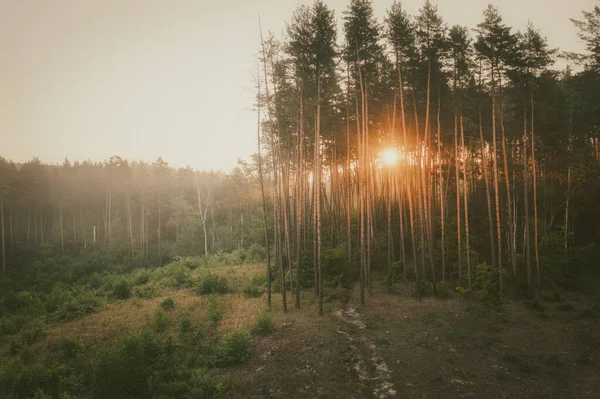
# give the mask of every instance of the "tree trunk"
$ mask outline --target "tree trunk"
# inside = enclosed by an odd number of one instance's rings
[[[5,232],[4,209],[4,198],[2,194],[0,194],[0,217],[1,235],[2,259],[2,265],[3,275],[5,278],[6,274],[6,269],[5,236]]]
[[[257,97],[258,101],[257,110],[258,117],[257,118],[257,137],[258,159],[259,176],[260,182],[262,203],[264,230],[265,242],[267,257],[267,303],[269,308],[271,308],[271,265],[267,218],[263,176],[261,152],[261,123],[260,112],[261,108],[260,103],[261,99],[260,80],[260,76],[257,76],[258,93]],[[262,27],[261,29],[261,43],[262,41]],[[264,51],[264,42],[263,44],[263,53]]]
[[[471,276],[470,251],[469,223],[468,201],[468,197],[467,176],[466,160],[463,160],[463,191],[465,219],[465,227],[466,249],[467,268],[468,278],[469,292],[470,294],[472,289]],[[464,139],[464,133],[463,116],[461,113],[460,119],[461,141],[461,145],[463,154],[466,154],[466,151]]]
[[[527,136],[528,138],[527,129],[527,110],[524,106],[524,117],[523,140],[523,174],[524,196],[524,237],[526,261],[527,284],[532,285],[531,253],[530,246],[529,218],[528,179],[529,179],[528,170]]]
[[[531,98],[531,130],[532,146],[531,147],[532,161],[533,189],[534,222],[534,241],[536,265],[536,270],[537,284],[538,294],[541,287],[541,276],[539,259],[538,236],[538,223],[537,200],[537,181],[536,170],[535,147],[535,132],[534,127],[535,123],[534,112],[534,103],[533,90],[530,94]]]

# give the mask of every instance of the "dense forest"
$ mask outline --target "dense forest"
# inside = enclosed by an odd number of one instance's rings
[[[447,26],[433,4],[426,2],[416,16],[407,15],[400,2],[390,6],[384,21],[376,21],[370,1],[352,1],[342,15],[344,30],[338,37],[334,12],[321,2],[298,8],[287,25],[287,34],[282,38],[261,36],[261,67],[257,74],[259,140],[263,153],[227,174],[170,168],[161,158],[150,165],[114,157],[107,161],[45,165],[36,159],[24,164],[1,161],[2,268],[5,277],[18,276],[35,259],[101,252],[115,262],[136,266],[158,266],[178,256],[224,253],[272,244],[272,269],[289,277],[291,290],[300,282],[296,276],[312,274],[317,291],[324,257],[347,256],[344,279],[359,280],[368,293],[372,283],[371,269],[388,273],[388,278],[416,279],[434,285],[452,279],[469,289],[476,266],[484,263],[499,269],[498,279],[523,279],[528,285],[564,285],[594,269],[600,237],[600,214],[596,203],[600,195],[600,105],[598,6],[573,22],[588,51],[581,55],[553,49],[531,23],[523,33],[506,26],[494,5],[484,10],[482,20],[475,27]],[[559,58],[574,66],[561,71],[551,68]],[[267,237],[263,232],[263,217],[267,217]]]
[[[95,312],[102,304],[88,293],[101,291],[108,272],[132,276],[143,284],[167,277],[157,270],[168,264],[172,288],[189,284],[189,270],[180,266],[261,264],[268,307],[278,297],[277,309],[309,307],[321,315],[332,291],[357,284],[361,306],[374,300],[374,287],[382,286],[391,294],[396,283],[409,284],[415,299],[457,293],[466,298],[496,301],[503,297],[541,298],[544,292],[594,292],[600,278],[600,3],[571,21],[587,51],[581,54],[553,48],[531,21],[523,32],[506,25],[498,8],[490,4],[474,26],[449,26],[432,3],[427,0],[416,15],[408,15],[401,2],[392,3],[381,21],[376,18],[370,0],[352,0],[339,16],[322,1],[295,9],[281,37],[266,32],[260,24],[259,61],[255,76],[257,153],[229,173],[175,169],[161,158],[150,164],[113,157],[103,162],[69,162],[50,166],[37,159],[21,164],[0,158],[0,214],[2,253],[2,310],[8,315],[33,307],[37,300],[57,303],[31,313],[55,320],[69,320]],[[111,278],[105,299],[154,296]],[[7,318],[0,323],[1,334],[19,334],[31,327],[32,319]],[[12,355],[20,353],[24,342],[11,342]],[[337,32],[338,18],[343,22],[343,32]],[[26,292],[41,292],[36,300]],[[11,386],[26,386],[26,379]],[[107,393],[99,389],[94,398]]]

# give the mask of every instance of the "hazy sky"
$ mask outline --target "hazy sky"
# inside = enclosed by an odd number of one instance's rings
[[[38,156],[43,162],[62,162],[65,156],[72,160],[104,160],[115,154],[130,159],[152,161],[161,156],[172,165],[231,170],[238,157],[246,158],[256,150],[256,117],[252,107],[254,92],[252,78],[256,71],[259,41],[257,15],[260,11],[264,29],[281,34],[296,5],[313,1],[273,0],[0,0],[0,156],[19,162]],[[496,4],[507,23],[522,30],[530,18],[554,47],[571,50],[582,50],[568,17],[581,17],[581,10],[590,10],[597,0],[496,0]],[[448,24],[477,25],[488,2],[473,0],[438,0],[439,11]],[[326,0],[340,18],[349,0]],[[374,7],[381,19],[393,0],[374,0]],[[410,13],[416,13],[424,1],[407,0],[402,3]]]

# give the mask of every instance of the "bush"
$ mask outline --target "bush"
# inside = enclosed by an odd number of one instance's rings
[[[175,304],[172,298],[166,298],[160,303],[160,307],[165,310],[170,311],[168,310],[172,310],[175,308]]]
[[[162,268],[158,269],[153,274],[153,280],[163,286],[171,288],[180,288],[191,283],[191,274],[190,269],[180,262],[173,262]]]
[[[218,346],[216,352],[216,364],[220,366],[234,365],[245,361],[250,358],[250,348],[252,341],[250,335],[246,332],[240,329],[233,331],[226,335]]]
[[[252,244],[246,252],[245,263],[248,264],[253,264],[262,262],[266,257],[266,252],[265,248],[261,246],[256,244]]]
[[[0,375],[0,392],[7,395],[8,398],[31,398],[36,391],[42,392],[49,397],[57,397],[61,389],[61,385],[72,375],[72,370],[65,365],[51,366],[50,367],[39,364],[26,364],[19,360],[12,360],[3,366],[3,371]]]
[[[148,283],[148,282],[150,278],[150,273],[145,269],[139,269],[134,273],[133,278],[133,284],[137,286],[138,285],[142,285]]]
[[[55,344],[55,349],[60,352],[63,357],[69,359],[75,358],[83,353],[85,346],[81,339],[70,337],[63,337]]]
[[[502,301],[499,288],[499,279],[498,270],[484,263],[477,266],[475,282],[476,286],[484,307],[489,310],[496,309],[501,305]]]
[[[450,296],[450,290],[448,284],[448,283],[441,281],[436,284],[437,294],[438,297],[446,298]]]
[[[192,333],[194,330],[190,314],[188,312],[184,312],[179,315],[179,334],[182,336],[186,336]]]
[[[155,286],[148,285],[147,285],[140,287],[136,287],[134,288],[134,292],[135,296],[141,298],[146,299],[150,299],[154,298],[158,295],[158,291]]]
[[[116,284],[113,289],[113,296],[118,299],[126,299],[130,298],[132,294],[131,287],[128,281],[124,279],[120,279]]]
[[[226,279],[213,274],[209,274],[204,276],[199,277],[195,284],[195,291],[198,295],[221,294],[225,294],[229,291],[227,281]]]
[[[207,320],[215,324],[219,322],[223,317],[224,312],[223,307],[218,297],[212,294],[209,299],[209,303],[208,303],[206,316]]]
[[[248,298],[258,298],[262,296],[265,289],[261,289],[253,286],[248,286],[250,287],[245,287],[243,290],[243,294]]]
[[[322,267],[323,279],[328,285],[337,286],[343,284],[343,275],[347,270],[347,253],[345,247],[339,247],[327,249],[323,252]],[[340,281],[340,276],[342,276]]]
[[[93,367],[93,398],[111,398],[118,399],[152,397],[151,389],[147,380],[153,369],[157,368],[162,349],[159,343],[154,340],[151,334],[146,331],[141,333],[129,335],[124,337],[112,347],[107,349],[99,355]]]
[[[252,328],[252,333],[258,335],[266,335],[273,332],[275,329],[274,323],[270,315],[266,314],[260,314],[256,319],[254,324]]]
[[[265,275],[263,274],[258,274],[252,277],[251,284],[253,286],[261,287],[265,287],[267,283],[267,279]]]
[[[165,330],[168,327],[169,323],[168,315],[161,309],[157,309],[153,315],[152,324],[153,329],[157,332],[161,332]]]

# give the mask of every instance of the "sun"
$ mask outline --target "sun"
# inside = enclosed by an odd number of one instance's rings
[[[388,166],[393,166],[397,164],[399,159],[399,154],[397,150],[398,149],[387,147],[381,152],[380,157],[382,163]]]

